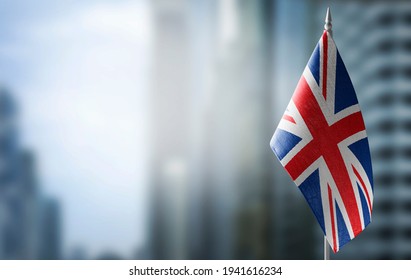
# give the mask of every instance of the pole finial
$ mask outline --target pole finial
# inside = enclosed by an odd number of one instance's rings
[[[330,8],[328,6],[325,19],[324,29],[330,33],[332,36],[332,20]]]

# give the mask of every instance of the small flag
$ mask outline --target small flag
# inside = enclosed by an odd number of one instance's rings
[[[340,248],[359,234],[370,223],[373,203],[373,183],[371,159],[365,126],[353,85],[330,33],[326,29],[320,39],[307,65],[285,112],[271,140],[271,147],[281,163],[305,197],[316,217],[333,251],[338,252]]]

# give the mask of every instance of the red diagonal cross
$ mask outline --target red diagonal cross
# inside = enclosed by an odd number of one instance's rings
[[[321,109],[304,77],[302,77],[293,96],[293,100],[298,110],[305,122],[313,138],[311,141],[288,162],[285,167],[294,181],[297,178],[315,161],[322,155],[338,189],[348,214],[353,230],[355,236],[361,232],[362,228],[358,208],[350,178],[341,153],[338,147],[338,143],[359,132],[365,130],[363,119],[360,112],[354,113],[346,117],[331,125],[328,124]],[[323,109],[328,110],[328,108]]]

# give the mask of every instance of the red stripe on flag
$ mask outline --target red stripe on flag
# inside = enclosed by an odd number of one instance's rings
[[[283,119],[293,123],[296,124],[296,123],[293,117],[292,117],[288,115],[284,114],[283,117]]]
[[[327,99],[327,77],[328,51],[328,37],[327,30],[326,32],[325,30],[322,38],[323,44],[323,65],[322,86],[322,92],[324,99]]]
[[[356,168],[352,165],[353,170],[356,176],[359,180],[362,187],[362,189],[363,189],[367,199],[369,207],[370,207],[370,213],[371,215],[372,207],[372,206],[368,191],[367,190],[366,186],[359,173]],[[364,212],[364,209],[363,210]]]
[[[336,232],[335,226],[334,209],[332,194],[332,192],[330,187],[328,184],[328,191],[329,203],[331,219],[332,228],[333,246],[333,251],[336,252],[337,252]]]

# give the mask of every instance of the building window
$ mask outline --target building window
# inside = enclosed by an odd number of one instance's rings
[[[395,176],[392,174],[381,174],[383,175],[378,175],[376,178],[376,183],[380,185],[383,185],[384,187],[388,187],[394,184],[395,180]],[[410,179],[411,181],[411,177],[410,175]]]

